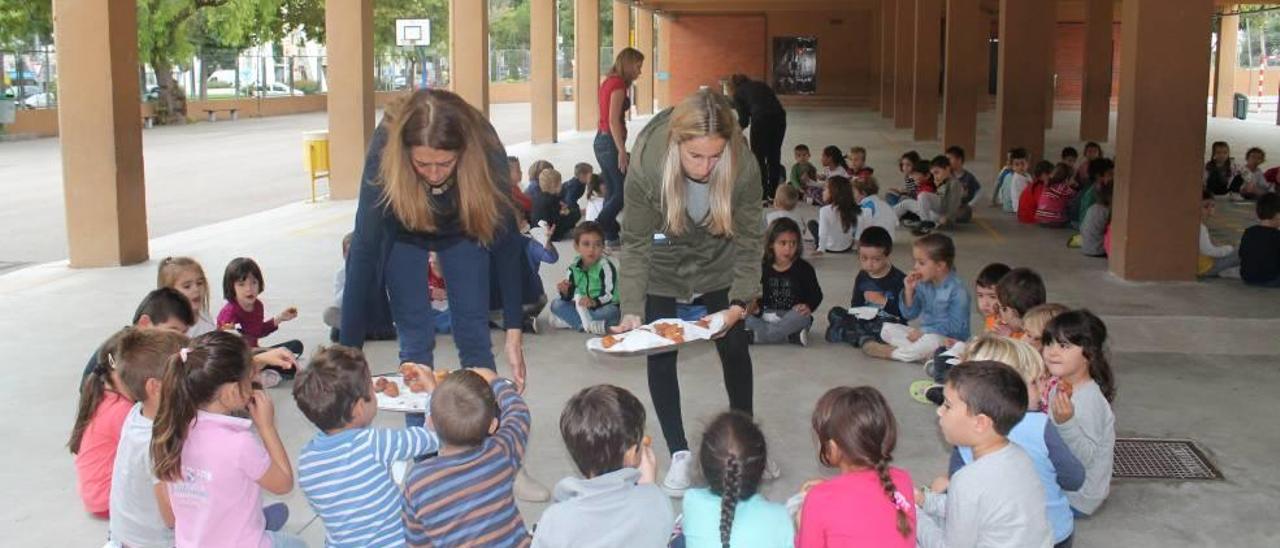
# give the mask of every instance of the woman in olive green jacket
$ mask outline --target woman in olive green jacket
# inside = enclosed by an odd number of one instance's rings
[[[622,226],[622,254],[619,293],[623,317],[616,331],[622,332],[657,319],[676,317],[676,305],[700,296],[710,314],[723,312],[725,330],[716,342],[731,408],[751,414],[753,382],[747,335],[741,322],[747,303],[759,294],[762,252],[762,210],[758,168],[734,118],[732,105],[720,94],[704,89],[683,100],[679,105],[656,115],[637,138],[624,186],[625,217]],[[682,424],[676,351],[648,357],[648,378],[651,397],[673,461],[662,487],[678,497],[689,484],[690,453]]]

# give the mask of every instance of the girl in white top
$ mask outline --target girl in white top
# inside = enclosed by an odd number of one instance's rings
[[[1211,238],[1206,223],[1214,214],[1216,210],[1216,202],[1210,190],[1204,188],[1202,192],[1201,213],[1201,221],[1199,227],[1199,253],[1201,257],[1197,275],[1208,277],[1214,277],[1222,275],[1224,271],[1240,266],[1240,258],[1234,247],[1230,244],[1216,245]]]
[[[860,209],[855,199],[852,185],[848,178],[840,176],[834,176],[827,179],[823,197],[826,205],[820,208],[817,221],[809,221],[808,226],[816,241],[816,254],[825,252],[842,253],[851,251],[855,243],[854,233]]]
[[[1246,154],[1246,163],[1240,171],[1240,175],[1243,180],[1240,190],[1241,196],[1246,199],[1256,199],[1265,194],[1276,191],[1276,186],[1266,180],[1264,173],[1260,166],[1266,159],[1265,153],[1260,147],[1249,148]]]
[[[593,174],[590,180],[586,194],[586,202],[587,202],[583,219],[585,221],[595,221],[599,215],[604,203],[606,191],[601,178],[598,174]]]
[[[896,240],[896,229],[899,223],[899,219],[892,206],[878,195],[879,188],[878,183],[874,177],[857,178],[853,183],[854,191],[860,210],[854,235],[855,241],[861,238],[862,231],[871,226],[878,226],[884,228],[892,239]]]
[[[839,147],[832,145],[824,148],[821,159],[822,168],[818,172],[818,177],[819,181],[825,181],[830,177],[837,176],[847,178],[852,178],[842,152]]]
[[[190,339],[217,329],[209,313],[209,290],[206,277],[200,264],[194,259],[187,257],[167,257],[159,263],[157,278],[158,287],[166,287],[174,289],[183,294],[190,302],[196,321],[187,334]]]

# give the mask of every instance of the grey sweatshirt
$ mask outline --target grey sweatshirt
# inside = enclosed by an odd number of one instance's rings
[[[609,548],[623,546],[642,548],[667,546],[674,527],[674,514],[670,500],[655,484],[637,484],[641,473],[635,468],[622,469],[589,479],[574,477],[562,479],[553,490],[553,504],[546,509],[536,527],[533,542],[534,548],[551,548],[560,547],[587,548],[592,547]]]
[[[1064,441],[1085,468],[1085,481],[1080,490],[1066,493],[1071,506],[1082,513],[1093,514],[1108,495],[1112,476],[1115,440],[1115,418],[1110,405],[1095,382],[1091,381],[1075,385],[1071,398],[1075,413],[1070,420],[1056,425]],[[1056,389],[1049,399],[1056,395]]]
[[[952,477],[946,494],[928,493],[918,514],[917,546],[925,548],[1051,548],[1052,531],[1046,516],[1043,488],[1030,457],[1017,445],[1011,442],[1004,448],[978,459],[961,469]]]

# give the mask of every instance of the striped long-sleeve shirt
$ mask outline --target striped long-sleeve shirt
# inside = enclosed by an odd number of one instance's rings
[[[515,504],[513,489],[516,474],[521,465],[530,430],[530,414],[527,406],[510,381],[499,378],[492,384],[500,409],[499,429],[478,447],[455,454],[438,456],[414,465],[406,479],[403,499],[403,517],[407,532],[406,540],[410,546],[528,546],[531,540]]]
[[[299,484],[311,506],[325,523],[327,547],[404,546],[405,531],[400,515],[399,490],[391,477],[390,466],[395,461],[409,459],[438,451],[439,443],[436,434],[419,426],[400,430],[362,428],[346,430],[332,435],[319,433],[303,449],[298,460]]]

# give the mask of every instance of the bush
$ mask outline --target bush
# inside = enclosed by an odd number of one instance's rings
[[[320,93],[320,83],[312,80],[295,80],[294,85],[294,89],[302,92],[307,95],[312,95]]]

